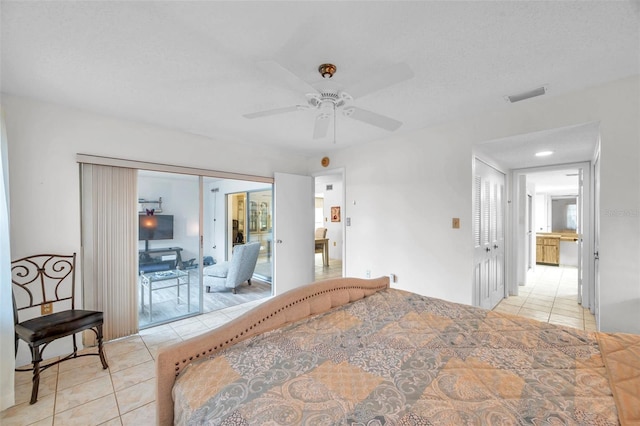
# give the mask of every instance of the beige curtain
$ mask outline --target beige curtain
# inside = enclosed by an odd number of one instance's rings
[[[81,163],[82,204],[82,243],[83,253],[81,261],[84,309],[103,311],[105,321],[103,329],[105,341],[137,333],[138,329],[137,284],[137,169]],[[95,335],[91,332],[85,332],[83,343],[88,346],[95,343]]]

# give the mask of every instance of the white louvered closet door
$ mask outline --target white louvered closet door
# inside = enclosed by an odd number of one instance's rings
[[[493,308],[504,296],[505,283],[504,242],[504,205],[505,175],[494,169],[476,158],[473,194],[473,210],[474,264],[474,305],[489,309]]]

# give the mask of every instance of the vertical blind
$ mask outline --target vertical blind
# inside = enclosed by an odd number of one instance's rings
[[[82,225],[82,264],[83,296],[85,309],[104,311],[104,337],[106,341],[138,333],[137,284],[137,169],[81,163]],[[84,332],[84,345],[95,344],[95,336],[89,332]]]

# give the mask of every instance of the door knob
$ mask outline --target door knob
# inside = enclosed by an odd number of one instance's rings
[[[496,249],[498,248],[498,245],[494,245],[493,248]]]
[[[491,249],[488,247],[484,250],[486,250],[486,252],[490,252]]]
[[[277,244],[281,244],[282,242],[282,240],[281,239],[277,239],[276,242]]]

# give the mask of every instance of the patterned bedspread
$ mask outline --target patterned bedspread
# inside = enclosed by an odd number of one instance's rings
[[[620,422],[606,364],[600,350],[596,333],[582,331],[421,296],[399,290],[389,289],[325,313],[252,338],[187,367],[177,380],[173,390],[176,424],[201,425],[302,425],[440,425],[457,424],[616,425]],[[631,362],[624,375],[637,377],[630,390],[637,389],[640,366]],[[625,335],[629,340],[622,346],[640,348],[640,336]]]

